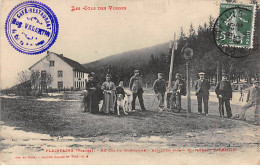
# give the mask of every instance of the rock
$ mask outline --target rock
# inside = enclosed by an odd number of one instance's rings
[[[186,135],[189,139],[190,137],[194,137],[196,136],[191,133],[186,133]]]
[[[225,134],[225,132],[223,131],[216,131],[217,134]]]
[[[108,142],[109,140],[108,136],[107,138],[106,136],[103,140],[104,142]]]

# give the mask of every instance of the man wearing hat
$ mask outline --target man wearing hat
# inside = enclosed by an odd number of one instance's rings
[[[204,72],[200,72],[199,75],[200,79],[198,79],[195,83],[195,87],[196,93],[198,104],[198,114],[201,115],[202,113],[202,102],[203,100],[204,108],[205,115],[208,115],[208,104],[209,94],[210,84],[205,78],[205,74]]]
[[[230,101],[232,98],[232,88],[230,83],[227,79],[227,75],[224,73],[222,75],[222,80],[219,82],[218,83],[215,89],[215,93],[216,93],[219,100],[219,109],[220,117],[224,118],[224,104],[225,104],[227,115],[228,118],[232,117],[232,114],[230,105]]]
[[[98,112],[98,100],[96,92],[97,88],[97,83],[92,79],[94,79],[92,73],[88,75],[88,81],[86,83],[86,91],[87,91],[85,96],[84,97],[84,103],[85,107],[84,111],[87,112],[85,111],[89,112],[94,113]]]
[[[174,111],[174,108],[176,108],[178,113],[179,111],[180,113],[181,107],[181,95],[184,90],[185,85],[183,80],[181,78],[181,74],[177,73],[176,74],[176,81],[174,82],[173,91],[173,92],[170,99],[171,104],[170,105],[171,110]]]
[[[250,87],[248,93],[247,98],[247,102],[241,109],[241,111],[239,115],[237,114],[233,117],[235,118],[239,117],[239,119],[243,120],[247,119],[245,117],[245,113],[247,110],[248,109],[254,106],[255,106],[255,110],[254,123],[255,125],[259,125],[259,117],[260,101],[260,92],[259,81],[253,81],[253,86]]]
[[[166,83],[164,79],[163,80],[163,75],[162,73],[158,73],[158,79],[156,80],[155,81],[153,85],[153,88],[156,95],[159,101],[159,112],[162,112],[164,108],[164,98],[166,90]]]
[[[143,94],[144,92],[142,86],[143,85],[142,82],[142,78],[139,73],[140,73],[139,70],[135,70],[134,72],[134,76],[132,78],[131,76],[129,87],[132,92],[133,90],[133,95],[132,110],[135,111],[135,103],[137,96],[139,100],[139,101],[142,111],[146,111],[143,100]]]

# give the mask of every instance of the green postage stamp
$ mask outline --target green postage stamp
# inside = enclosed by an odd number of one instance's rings
[[[227,3],[221,3],[220,6],[220,15],[218,19],[217,41],[217,44],[223,46],[229,47],[248,48],[253,48],[253,36],[254,32],[255,12],[255,5],[251,5]]]

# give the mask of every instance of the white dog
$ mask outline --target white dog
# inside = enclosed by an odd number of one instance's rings
[[[129,113],[126,113],[125,108],[125,100],[122,94],[117,94],[117,115],[120,115],[120,108],[122,108],[125,115],[126,114],[127,115]]]
[[[125,95],[125,99],[124,97],[125,101],[125,111],[129,112],[132,111],[132,107],[133,97],[133,92],[131,91],[132,90],[124,89]]]

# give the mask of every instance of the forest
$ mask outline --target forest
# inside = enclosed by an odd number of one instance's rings
[[[198,73],[202,71],[206,73],[206,79],[207,77],[214,86],[217,81],[221,79],[221,75],[223,72],[228,74],[230,82],[240,82],[241,80],[249,82],[253,79],[259,80],[260,65],[259,48],[259,40],[260,28],[259,10],[257,10],[254,35],[254,42],[253,49],[236,49],[236,55],[242,55],[248,53],[243,57],[231,57],[224,54],[220,50],[215,44],[213,35],[216,18],[209,16],[208,22],[198,26],[198,28],[194,28],[192,24],[190,25],[189,32],[185,33],[182,27],[178,36],[177,34],[178,43],[177,50],[174,51],[173,76],[174,77],[176,73],[181,73],[184,79],[186,79],[186,61],[181,52],[186,43],[188,47],[193,49],[193,57],[190,61],[190,67],[191,81],[198,79]],[[168,43],[164,43],[156,46],[139,50],[123,53],[105,58],[105,59],[90,63],[84,64],[87,69],[95,73],[99,81],[104,81],[106,73],[111,73],[114,82],[117,84],[122,80],[127,87],[130,78],[133,76],[133,72],[135,69],[139,69],[146,85],[151,87],[159,72],[164,74],[166,80],[168,80],[171,55],[171,50]]]

